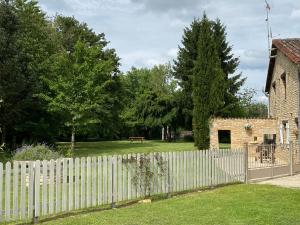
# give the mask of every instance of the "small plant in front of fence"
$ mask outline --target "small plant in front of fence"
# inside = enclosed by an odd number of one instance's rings
[[[50,147],[45,144],[39,144],[35,145],[24,145],[16,150],[15,152],[16,152],[14,156],[13,157],[14,160],[21,161],[41,160],[46,160],[57,159],[61,157],[61,155],[57,152],[56,152]]]
[[[134,173],[132,177],[132,182],[136,188],[140,190],[141,194],[142,194],[148,198],[151,194],[151,187],[153,187],[155,180],[158,180],[154,178],[158,178],[163,179],[166,177],[167,169],[167,163],[159,153],[155,153],[157,154],[154,154],[153,163],[151,162],[151,158],[150,154],[143,154],[138,157],[130,156],[132,157],[128,159],[124,159],[123,162],[124,163],[132,168],[133,168]]]

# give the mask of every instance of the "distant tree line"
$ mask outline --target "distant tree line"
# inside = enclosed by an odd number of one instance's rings
[[[81,23],[73,17],[58,15],[50,20],[35,1],[25,0],[0,0],[0,134],[1,146],[10,152],[23,143],[31,144],[40,142],[53,143],[60,140],[70,141],[72,151],[76,140],[106,140],[119,139],[133,135],[142,135],[148,138],[161,138],[161,128],[166,128],[168,135],[182,129],[193,130],[197,147],[203,148],[208,146],[208,119],[212,116],[235,117],[266,116],[265,104],[253,104],[253,93],[240,91],[245,81],[240,74],[235,74],[240,60],[232,54],[232,49],[226,39],[226,28],[219,20],[213,21],[208,19],[205,14],[202,19],[195,19],[189,27],[185,28],[177,59],[172,63],[154,66],[153,68],[133,68],[125,74],[119,70],[120,60],[114,49],[110,48],[104,34],[98,34],[88,27],[87,23]]]

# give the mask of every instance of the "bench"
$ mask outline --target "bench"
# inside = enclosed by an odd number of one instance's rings
[[[141,141],[142,144],[145,139],[144,137],[129,137],[129,140],[131,143],[135,141]]]

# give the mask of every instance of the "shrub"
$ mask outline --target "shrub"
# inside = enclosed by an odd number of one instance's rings
[[[16,152],[13,158],[15,160],[20,161],[39,160],[47,160],[60,158],[62,156],[57,152],[53,151],[50,147],[44,144],[40,144],[36,145],[24,145],[20,148],[16,149]]]
[[[73,157],[73,153],[72,155],[73,152],[70,147],[69,145],[59,145],[56,147],[56,151],[61,155],[65,157]]]
[[[187,142],[194,142],[194,138],[193,135],[185,135],[183,138],[184,141]]]

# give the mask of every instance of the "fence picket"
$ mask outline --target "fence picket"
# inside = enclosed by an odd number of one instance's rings
[[[152,156],[153,157],[152,161],[153,167],[152,165],[153,175],[153,193],[156,194],[158,193],[158,178],[157,163],[157,159],[156,161],[157,155],[159,153],[153,153]]]
[[[98,193],[97,197],[98,201],[98,205],[101,205],[103,202],[103,194],[102,189],[103,191],[102,186],[103,171],[102,164],[103,166],[102,161],[102,157],[98,157],[98,172],[97,176],[98,175],[97,179],[98,183]]]
[[[19,183],[18,185],[19,177],[19,162],[15,161],[14,160],[13,167],[13,217],[14,219],[18,219],[19,209],[18,197],[19,195],[18,189]]]
[[[61,202],[62,206],[62,212],[66,211],[67,209],[67,169],[68,163],[67,159],[63,159],[63,163],[62,174],[63,174],[62,181],[62,204]]]
[[[213,152],[214,154],[213,150],[209,152],[210,156],[211,170],[211,186],[214,186],[215,184],[215,167],[213,159]]]
[[[112,157],[114,156],[108,156],[107,159],[107,203],[112,203],[112,167],[113,169],[112,164]]]
[[[182,173],[181,167],[180,152],[176,152],[176,171],[177,169],[176,174],[176,190],[177,192],[181,190],[181,183],[182,179],[180,179],[181,177],[181,171]]]
[[[48,163],[45,159],[42,163],[42,174],[43,178],[42,183],[43,187],[42,185],[42,215],[47,215],[47,197],[48,191],[47,193],[48,177]]]
[[[61,203],[60,199],[61,195],[61,161],[62,160],[58,159],[57,158],[55,171],[56,173],[56,187],[55,189],[56,195],[55,194],[56,197],[55,201],[56,205],[56,209],[55,207],[56,213],[59,213],[61,210]]]
[[[11,163],[9,162],[7,162],[5,168],[5,215],[6,221],[10,221],[10,198],[11,192],[10,194],[11,188],[10,189],[11,183]]]
[[[4,221],[3,214],[3,180],[4,182],[3,175],[3,165],[4,164],[0,163],[0,222],[3,222]]]
[[[96,157],[93,157],[92,160],[92,196],[91,194],[92,198],[92,206],[96,206],[97,200],[97,193],[96,189],[97,181],[97,164]]]
[[[81,177],[80,181],[81,187],[81,192],[80,197],[81,195],[81,202],[80,200],[81,204],[81,208],[85,208],[86,205],[85,200],[85,173],[86,169],[85,162],[85,158],[81,158]]]
[[[49,214],[53,214],[54,212],[54,182],[55,162],[52,158],[52,160],[50,160],[49,175]]]
[[[168,155],[168,163],[169,167],[168,174],[168,193],[173,192],[173,155],[172,153],[174,152],[169,152]]]
[[[126,181],[127,183],[127,169],[125,163],[126,159],[126,155],[123,155],[121,159],[122,173],[123,173],[122,176],[123,180],[122,178],[122,199],[123,201],[128,199],[127,192],[128,194],[127,186],[128,188]]]
[[[107,160],[107,156],[103,156],[103,204],[107,204],[108,202],[107,188],[108,178],[107,173],[108,173],[107,169],[108,167]]]
[[[40,162],[39,160],[35,162],[35,171],[34,169],[35,174],[34,179],[35,183],[34,190],[34,210],[35,214],[34,215],[35,217],[39,217],[40,215],[40,173],[41,165],[40,167]]]
[[[117,157],[117,174],[116,172],[117,178],[117,199],[115,200],[119,201],[122,201],[122,178],[123,174],[122,169],[122,157],[123,156],[119,155]]]
[[[137,188],[136,192],[137,196],[135,197],[139,198],[141,195],[141,181],[139,178],[137,181]],[[137,168],[136,168],[139,174],[140,172],[140,155],[138,152],[136,155],[137,164]]]
[[[200,188],[200,183],[201,185],[200,178],[201,171],[200,162],[200,152],[198,149],[196,152],[196,168],[197,172],[196,183],[197,189]]]
[[[73,209],[74,204],[73,187],[74,173],[73,162],[74,162],[72,158],[70,159],[69,160],[69,191],[68,195],[69,193],[68,202],[69,200],[68,205],[68,211],[74,210]]]
[[[202,150],[202,158],[203,174],[203,187],[207,187],[207,166],[206,151],[204,150]]]
[[[21,219],[25,219],[26,217],[26,162],[21,162],[21,175],[20,198],[20,217]],[[2,192],[0,189],[0,193]],[[0,197],[1,199],[1,195]]]
[[[30,161],[29,164],[29,174],[28,191],[28,217],[31,218],[33,217],[33,194],[34,178],[34,166],[32,161]]]
[[[135,198],[133,199],[137,198],[137,185],[133,182],[133,178],[137,171],[137,167],[136,165],[132,165],[130,166],[132,170],[131,175],[131,184],[132,192],[131,192],[132,194],[132,198]],[[136,154],[132,154],[132,161],[133,159],[136,163],[137,161],[137,156]]]
[[[89,207],[91,206],[91,177],[92,179],[91,174],[91,158],[89,157],[87,157],[86,170],[86,184],[87,182],[86,187],[86,206]]]
[[[80,188],[79,184],[80,185],[79,181],[80,177],[80,160],[81,159],[77,158],[75,160],[75,183],[74,187],[75,191],[74,194],[75,192],[75,208],[76,210],[80,208]]]
[[[127,193],[128,198],[126,199],[130,200],[132,195],[131,196],[132,192],[132,185],[131,180],[132,182],[131,171],[131,167],[130,163],[126,163],[128,164],[126,165],[128,170],[127,177],[127,187],[128,195]],[[128,154],[127,157],[127,162],[131,160],[131,154]]]
[[[113,181],[112,186],[112,194],[113,200],[112,198],[112,203],[113,205],[116,201],[117,202],[118,197],[117,188],[117,177],[118,179],[117,174],[118,173],[117,166],[117,155],[114,155],[112,158],[112,183]]]

